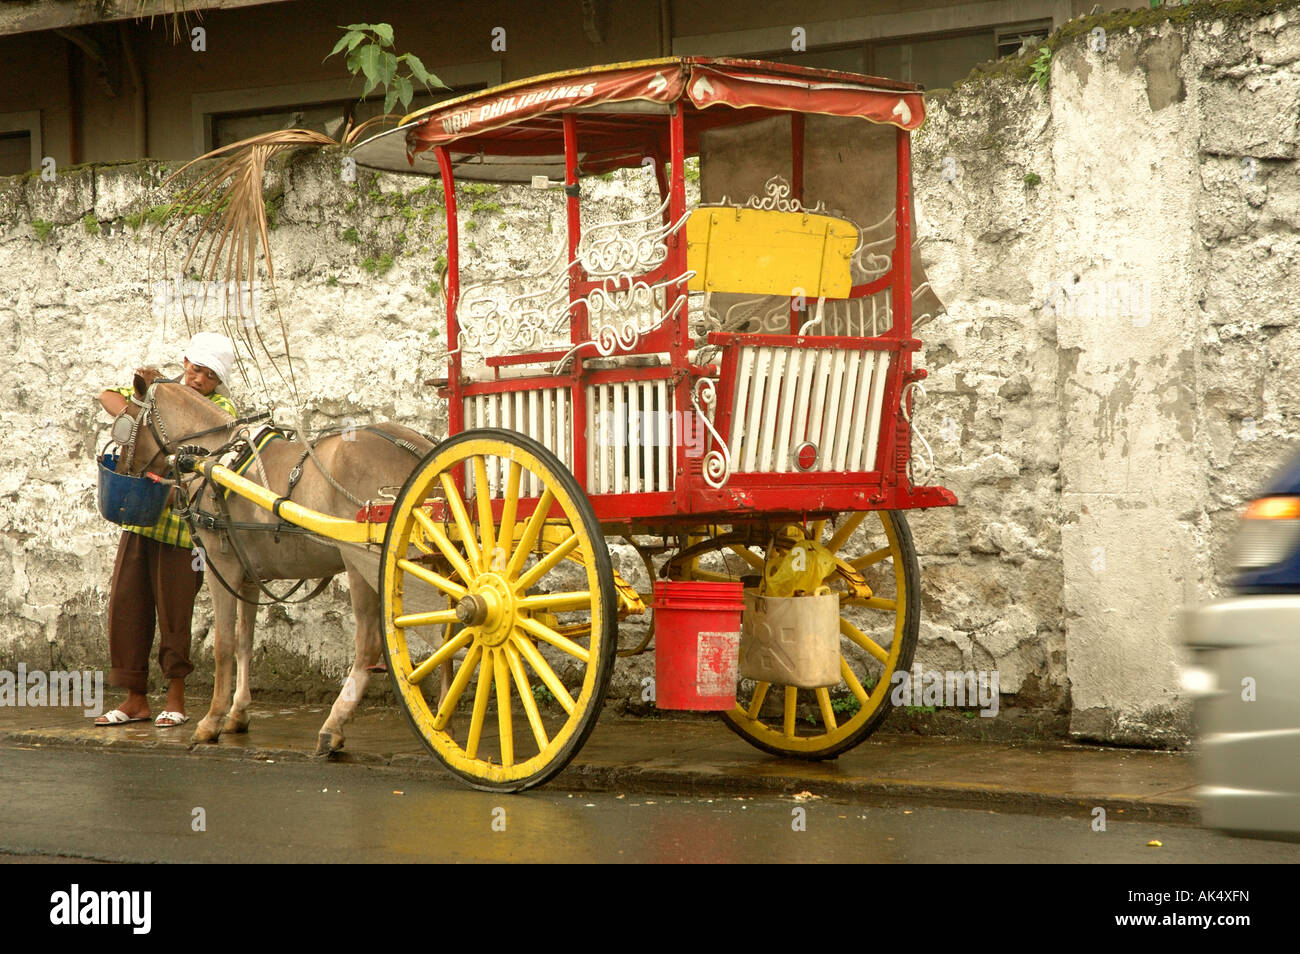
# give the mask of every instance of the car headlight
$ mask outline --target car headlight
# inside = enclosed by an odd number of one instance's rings
[[[1234,563],[1238,570],[1252,570],[1274,565],[1289,557],[1300,545],[1300,497],[1286,496],[1261,498],[1251,502],[1243,517],[1236,543]]]
[[[1216,695],[1218,690],[1216,677],[1213,671],[1198,665],[1183,666],[1180,671],[1180,680],[1183,691],[1194,698]]]

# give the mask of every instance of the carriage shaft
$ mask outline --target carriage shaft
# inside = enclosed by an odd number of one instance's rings
[[[361,544],[382,544],[387,524],[377,524],[336,517],[316,511],[293,502],[250,480],[209,458],[176,455],[175,464],[180,470],[198,472],[209,480],[272,513],[291,524],[336,541]]]

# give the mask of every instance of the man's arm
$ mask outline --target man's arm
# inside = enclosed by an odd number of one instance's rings
[[[124,411],[128,405],[128,399],[118,392],[113,390],[106,390],[101,393],[98,399],[101,405],[106,412],[115,418]]]

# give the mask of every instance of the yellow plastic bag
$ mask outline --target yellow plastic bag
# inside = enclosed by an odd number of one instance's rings
[[[765,567],[763,584],[760,591],[761,595],[773,597],[786,597],[815,594],[835,568],[835,558],[831,551],[816,541],[800,539],[782,553],[777,545],[773,547],[774,552]]]

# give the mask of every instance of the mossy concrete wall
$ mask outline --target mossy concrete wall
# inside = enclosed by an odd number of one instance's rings
[[[1237,509],[1288,452],[1300,404],[1294,267],[1299,223],[1300,8],[1284,6],[1263,16],[1109,24],[1103,50],[1087,20],[1057,38],[1046,91],[1012,69],[982,76],[930,101],[928,122],[915,139],[914,177],[927,270],[948,310],[920,330],[929,377],[916,422],[934,447],[939,481],[957,491],[962,507],[912,515],[924,576],[921,660],[929,669],[998,669],[1005,713],[1030,712],[1083,737],[1141,744],[1175,744],[1187,738],[1187,707],[1178,690],[1177,611],[1217,593]],[[0,382],[11,397],[0,413],[0,666],[106,667],[103,609],[117,533],[95,514],[93,453],[106,441],[107,422],[93,396],[145,362],[174,366],[188,331],[175,301],[151,284],[176,275],[182,234],[164,263],[146,220],[162,170],[143,164],[62,170],[51,183],[32,177],[0,183],[0,331],[10,344],[0,362]],[[445,433],[445,408],[425,382],[443,372],[444,314],[434,278],[446,248],[439,194],[417,178],[345,174],[341,155],[328,151],[277,166],[269,176],[280,305],[289,323],[297,396],[272,372],[234,387],[237,401],[299,403],[308,428],[391,417],[435,436]],[[334,694],[351,655],[351,618],[344,587],[335,585],[315,604],[262,611],[254,686],[320,697]],[[535,268],[555,251],[565,222],[556,194],[487,187],[459,195],[467,274],[499,277]],[[639,703],[649,655],[619,662],[613,698]],[[608,201],[601,218],[645,209],[620,181],[594,182],[589,193]],[[195,622],[201,676],[211,664],[211,616],[204,595]],[[649,586],[638,559],[616,547],[616,567],[641,589]],[[263,299],[258,320],[272,354],[282,352],[274,316]],[[627,623],[623,642],[639,639],[640,627]]]
[[[1003,683],[1069,704],[1071,731],[1077,736],[1136,743],[1179,741],[1187,734],[1187,706],[1179,691],[1178,611],[1218,592],[1230,569],[1227,557],[1239,508],[1291,451],[1300,393],[1295,387],[1300,120],[1300,10],[1278,5],[1262,16],[1179,15],[1177,23],[1130,13],[1076,23],[1055,45],[1046,92],[1015,69],[978,78],[935,100],[917,141],[915,170],[929,273],[949,312],[923,331],[930,401],[919,421],[935,442],[944,477],[966,506],[917,521],[927,561],[927,649],[954,661],[996,661]]]

